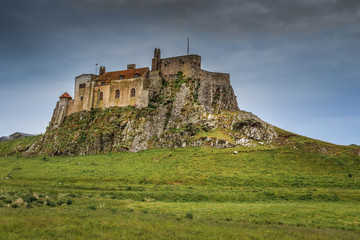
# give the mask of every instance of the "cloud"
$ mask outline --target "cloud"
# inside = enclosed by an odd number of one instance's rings
[[[136,18],[145,18],[154,25],[159,25],[163,27],[182,29],[196,29],[200,31],[208,31],[212,33],[230,33],[237,34],[264,31],[274,33],[278,33],[290,31],[307,31],[322,28],[333,27],[339,25],[352,23],[356,24],[360,19],[360,2],[356,0],[301,0],[297,1],[275,0],[270,1],[266,0],[230,0],[218,1],[200,0],[196,1],[188,0],[157,0],[153,1],[143,0],[81,0],[73,1],[68,0],[68,4],[78,8],[97,9],[99,14],[105,13],[123,15]]]

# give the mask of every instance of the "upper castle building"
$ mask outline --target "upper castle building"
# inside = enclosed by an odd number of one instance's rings
[[[137,68],[135,64],[128,64],[126,70],[107,72],[105,66],[100,66],[99,75],[91,74],[83,74],[75,78],[75,84],[74,99],[67,93],[62,94],[54,110],[52,119],[53,127],[57,127],[61,124],[65,117],[73,113],[86,110],[87,111],[95,108],[122,107],[131,105],[140,108],[147,107],[152,92],[158,91],[164,81],[171,81],[176,79],[180,71],[184,76],[192,78],[200,79],[204,92],[200,97],[199,101],[204,105],[205,109],[211,111],[211,102],[214,96],[218,93],[221,86],[227,87],[226,94],[229,99],[224,106],[224,110],[238,110],[236,99],[230,83],[230,75],[226,73],[221,73],[209,72],[201,69],[201,56],[197,55],[187,55],[168,58],[161,58],[161,54],[160,49],[155,49],[150,71],[149,67]]]

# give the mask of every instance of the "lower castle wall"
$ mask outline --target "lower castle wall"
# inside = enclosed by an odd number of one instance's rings
[[[199,69],[195,70],[194,77],[196,79],[200,79],[200,85],[199,94],[198,98],[200,102],[205,108],[206,111],[211,112],[232,111],[238,111],[239,109],[234,91],[231,85],[230,80],[230,75],[226,73],[222,73],[210,72],[203,70]]]
[[[205,80],[209,83],[211,84],[224,85],[230,85],[230,74],[226,73],[211,72],[200,69],[197,69],[194,74],[194,78],[204,79]]]

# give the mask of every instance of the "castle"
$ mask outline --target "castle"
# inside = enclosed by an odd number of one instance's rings
[[[58,101],[52,117],[51,123],[53,128],[57,128],[63,121],[65,117],[73,113],[81,111],[88,111],[94,108],[123,107],[131,105],[141,109],[148,106],[150,97],[160,89],[164,81],[171,81],[177,79],[180,72],[186,77],[194,79],[199,79],[203,86],[200,101],[206,110],[212,112],[212,108],[211,103],[216,96],[220,95],[221,86],[226,88],[222,91],[225,99],[222,110],[227,110],[234,111],[239,110],[237,105],[236,98],[230,84],[230,75],[226,73],[221,73],[209,72],[201,69],[201,56],[197,55],[188,55],[166,58],[161,58],[161,53],[160,49],[155,49],[150,71],[148,67],[140,68],[136,68],[136,64],[128,64],[126,70],[107,72],[105,66],[100,66],[99,75],[91,74],[83,74],[75,78],[75,84],[74,99],[66,91]]]

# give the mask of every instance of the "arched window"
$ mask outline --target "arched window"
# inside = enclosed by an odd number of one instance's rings
[[[115,98],[120,98],[120,91],[118,88],[115,93]]]
[[[124,75],[120,75],[119,79],[124,79],[125,76]]]
[[[103,92],[100,92],[99,99],[99,100],[103,100]]]
[[[135,97],[136,92],[135,88],[132,88],[131,91],[131,95],[129,96],[134,97]]]
[[[135,79],[136,78],[141,76],[139,75],[141,74],[138,73],[134,74]]]

